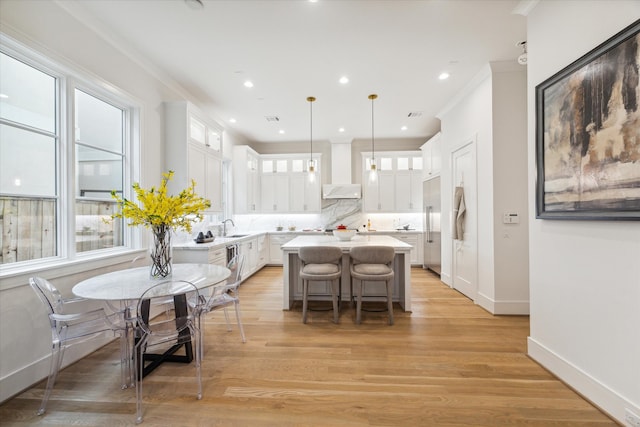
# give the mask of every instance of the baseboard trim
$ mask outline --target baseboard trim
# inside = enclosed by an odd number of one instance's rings
[[[555,375],[562,381],[583,397],[622,425],[627,425],[624,420],[626,407],[636,413],[640,413],[640,408],[602,383],[567,360],[563,358],[533,338],[528,337],[528,355],[534,360]]]
[[[0,379],[0,404],[25,390],[29,388],[46,378],[49,374],[50,358],[50,353],[45,356],[40,358],[25,366],[1,378]],[[77,361],[112,341],[114,339],[112,334],[105,333],[105,337],[79,343],[70,347],[65,350],[62,369]],[[34,412],[38,409],[35,405]]]
[[[529,301],[496,301],[479,292],[478,293],[475,302],[477,304],[489,312],[495,315],[529,315]]]

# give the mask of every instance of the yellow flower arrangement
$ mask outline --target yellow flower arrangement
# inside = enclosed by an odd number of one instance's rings
[[[128,199],[120,197],[114,190],[110,195],[115,199],[120,207],[120,211],[111,215],[112,218],[127,218],[131,220],[128,225],[133,226],[141,225],[148,228],[167,227],[174,229],[183,229],[187,232],[191,232],[193,220],[202,221],[203,217],[202,212],[211,206],[210,200],[199,197],[195,192],[195,181],[191,180],[190,186],[183,190],[176,196],[167,195],[167,182],[173,178],[174,172],[163,173],[163,179],[158,189],[152,187],[148,190],[142,189],[138,182],[132,185],[141,206]]]
[[[151,265],[151,277],[156,279],[169,277],[172,273],[171,238],[171,230],[182,229],[190,233],[192,228],[192,222],[196,220],[203,221],[202,211],[210,207],[210,201],[200,197],[195,193],[195,180],[191,180],[190,186],[183,190],[176,196],[167,195],[167,182],[173,178],[174,172],[163,173],[163,178],[159,188],[152,187],[148,190],[141,189],[137,182],[132,185],[141,206],[128,199],[118,196],[116,192],[112,190],[111,195],[120,207],[120,211],[112,214],[110,218],[127,218],[131,220],[128,225],[133,226],[141,225],[151,229],[153,234],[153,244],[150,251]]]

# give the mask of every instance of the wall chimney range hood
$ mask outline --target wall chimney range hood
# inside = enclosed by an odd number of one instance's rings
[[[322,195],[323,199],[360,199],[362,192],[360,184],[353,184],[351,181],[351,140],[346,141],[331,141],[331,184],[326,184],[322,186]]]
[[[326,184],[322,186],[322,195],[323,199],[361,199],[361,184]]]

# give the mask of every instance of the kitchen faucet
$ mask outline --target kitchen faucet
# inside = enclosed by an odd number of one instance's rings
[[[222,221],[223,227],[223,236],[227,236],[227,222],[229,222],[230,221],[233,227],[234,226],[235,228],[235,224],[232,219],[226,219]]]

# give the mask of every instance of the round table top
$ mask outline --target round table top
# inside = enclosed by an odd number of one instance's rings
[[[232,274],[228,268],[216,265],[206,264],[175,263],[172,267],[172,276],[155,280],[150,277],[150,266],[120,270],[95,276],[80,282],[73,287],[72,291],[76,296],[89,299],[104,300],[132,300],[139,299],[146,290],[152,286],[170,280],[184,280],[190,282],[200,289],[215,285],[226,280]]]

